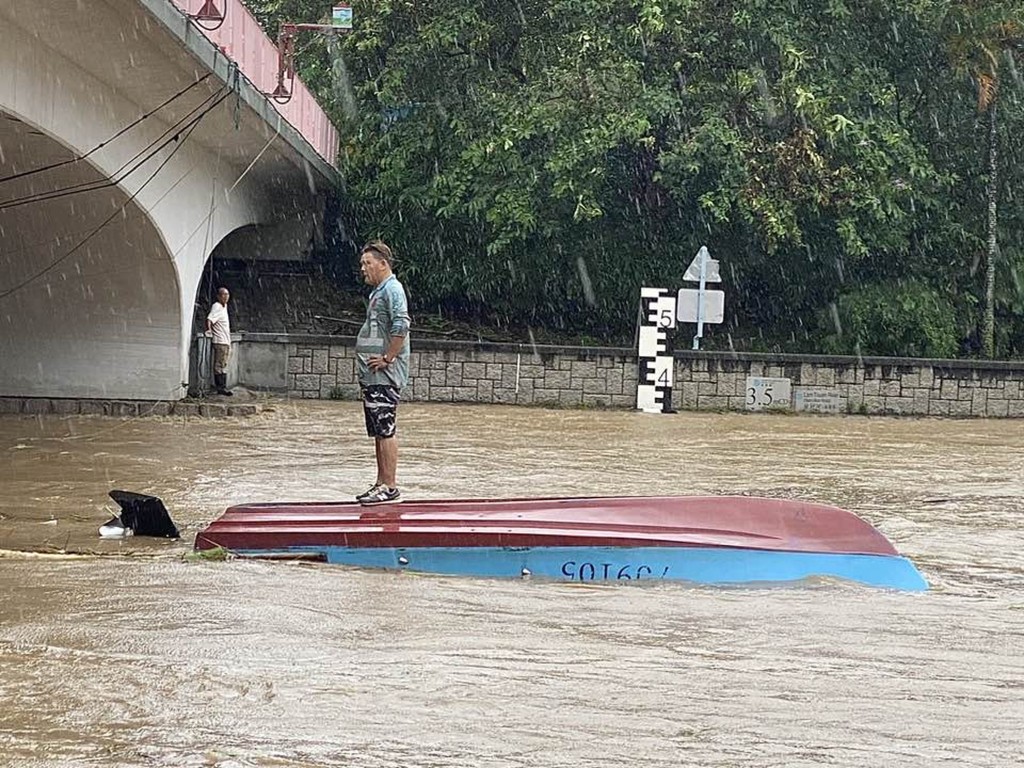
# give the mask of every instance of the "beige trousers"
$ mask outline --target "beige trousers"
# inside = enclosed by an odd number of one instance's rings
[[[219,344],[213,343],[213,358],[214,356],[213,368],[215,374],[224,374],[227,372],[228,362],[230,358],[231,346],[227,344]]]

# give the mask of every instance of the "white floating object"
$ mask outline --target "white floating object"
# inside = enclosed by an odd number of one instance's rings
[[[115,516],[110,521],[99,527],[99,534],[101,538],[126,538],[134,535],[134,531],[130,527],[126,527],[119,518]]]

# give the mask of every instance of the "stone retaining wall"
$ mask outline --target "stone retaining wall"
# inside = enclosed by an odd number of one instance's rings
[[[535,405],[615,407],[632,408],[635,404],[635,372],[629,373],[630,357],[607,350],[577,350],[573,355],[544,349],[489,349],[473,344],[473,348],[445,347],[414,350],[410,356],[410,382],[402,397],[407,400]],[[356,377],[353,345],[335,343],[327,345],[290,343],[287,350],[288,394],[293,397],[350,399],[360,396]]]
[[[675,353],[673,407],[690,410],[787,410],[845,413],[963,417],[1024,417],[1024,361],[984,361],[789,355],[679,351]],[[437,341],[415,337],[410,362],[411,380],[402,397],[406,400],[578,407],[635,408],[638,357],[633,349],[595,348]],[[306,399],[356,399],[358,395],[353,337],[270,334],[244,334],[236,345],[239,384]],[[125,417],[153,415],[240,416],[258,412],[260,406],[252,403],[117,401],[0,397],[0,413],[43,414],[92,414]]]
[[[1024,362],[820,356],[679,351],[675,355],[673,406],[693,410],[800,410],[845,413],[974,417],[1024,417]],[[402,395],[408,400],[584,407],[634,408],[636,403],[637,357],[634,350],[438,341],[414,338],[410,362],[410,385]],[[349,399],[358,397],[353,337],[247,334],[239,345],[239,373],[242,384],[280,390],[295,398]],[[789,389],[789,396],[765,404],[764,386]],[[260,373],[254,372],[252,360],[260,360]],[[246,378],[247,373],[261,379],[258,383]]]

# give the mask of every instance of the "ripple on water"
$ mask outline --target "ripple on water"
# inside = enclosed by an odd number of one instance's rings
[[[804,498],[847,507],[873,522],[919,565],[934,589],[924,594],[893,593],[819,579],[798,588],[714,589],[675,584],[589,586],[381,573],[309,564],[181,561],[197,529],[236,501],[343,499],[372,480],[373,458],[356,403],[302,403],[246,421],[143,419],[118,425],[95,419],[0,420],[0,549],[15,553],[0,557],[0,765],[201,766],[600,766],[620,764],[730,766],[1013,765],[1024,750],[1024,604],[1021,517],[1024,507],[1024,440],[1016,423],[686,414],[676,416],[413,404],[402,406],[400,478],[413,497],[671,493],[740,493]],[[158,493],[187,532],[184,542],[98,542],[113,486]],[[26,549],[96,552],[96,556],[29,556]]]

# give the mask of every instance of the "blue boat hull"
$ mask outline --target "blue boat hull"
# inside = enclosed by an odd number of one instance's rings
[[[527,576],[570,582],[657,581],[679,581],[712,585],[752,585],[798,581],[816,577],[838,578],[877,587],[909,591],[926,591],[927,583],[909,559],[896,555],[790,552],[735,548],[675,547],[425,547],[395,548],[375,547],[299,546],[272,550],[234,550],[238,555],[258,557],[315,556],[334,564],[374,568],[496,578],[519,578]]]

